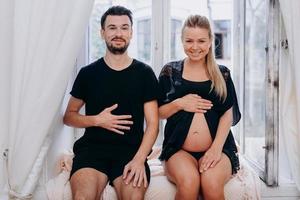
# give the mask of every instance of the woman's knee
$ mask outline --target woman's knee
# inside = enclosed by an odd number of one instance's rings
[[[200,187],[200,176],[196,174],[189,176],[183,176],[177,179],[176,181],[176,185],[178,190],[189,191],[198,191]]]
[[[207,176],[203,175],[202,177],[201,175],[201,185],[202,191],[206,197],[207,195],[212,196],[218,197],[223,195],[224,193],[224,183],[220,180],[215,177],[211,176]]]

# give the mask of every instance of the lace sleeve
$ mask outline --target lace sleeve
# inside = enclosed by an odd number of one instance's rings
[[[233,81],[232,80],[230,73],[230,71],[227,67],[220,65],[220,69],[226,83],[227,91],[227,97],[224,103],[225,109],[226,110],[227,110],[232,107],[233,109],[233,121],[232,126],[236,125],[239,121],[241,117],[241,114],[239,109],[237,97]]]
[[[172,69],[171,65],[166,64],[162,69],[160,73],[158,81],[159,83],[159,95],[158,102],[159,106],[169,103],[174,100],[175,90],[172,78]]]

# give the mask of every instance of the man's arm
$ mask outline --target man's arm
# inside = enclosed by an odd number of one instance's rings
[[[126,165],[124,169],[123,178],[125,179],[125,183],[128,184],[133,178],[133,187],[137,186],[139,187],[143,183],[146,188],[147,186],[147,180],[145,170],[144,163],[154,144],[158,134],[158,126],[159,122],[158,117],[158,107],[157,102],[158,101],[155,100],[148,102],[147,101],[144,105],[144,110],[146,123],[146,127],[142,142],[140,146],[140,147],[132,160]]]
[[[117,133],[119,134],[123,134],[125,133],[121,130],[129,130],[131,125],[134,123],[129,119],[131,119],[131,115],[114,115],[110,112],[117,108],[118,105],[116,104],[110,107],[104,109],[103,111],[96,115],[87,116],[85,115],[81,115],[79,112],[81,108],[84,104],[83,100],[72,97],[71,97],[68,104],[63,120],[66,125],[75,127],[80,128],[85,128],[95,126],[104,128]]]
[[[66,109],[63,120],[64,124],[78,128],[83,128],[90,127],[95,125],[95,121],[93,116],[89,116],[81,115],[79,112],[83,105],[85,104],[83,100],[76,98],[71,96]]]
[[[144,105],[144,110],[146,123],[146,127],[143,139],[140,147],[134,158],[135,159],[140,159],[144,161],[145,161],[153,146],[157,137],[158,133],[158,126],[159,122],[158,115],[158,107],[156,99],[155,101],[146,102]]]

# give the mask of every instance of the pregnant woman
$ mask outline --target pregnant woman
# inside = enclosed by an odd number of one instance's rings
[[[159,112],[160,118],[167,120],[164,132],[164,139],[162,153],[159,158],[165,161],[165,168],[168,179],[177,186],[176,200],[196,200],[201,192],[205,200],[210,200],[215,199],[220,200],[224,199],[224,185],[239,168],[239,161],[237,155],[237,150],[233,136],[229,128],[239,121],[241,116],[238,107],[235,89],[231,78],[229,69],[224,66],[217,65],[213,53],[212,45],[213,39],[213,34],[208,20],[206,17],[198,15],[191,15],[185,22],[182,29],[182,40],[184,51],[187,56],[185,59],[169,63],[164,66],[159,77],[160,96],[159,103]]]

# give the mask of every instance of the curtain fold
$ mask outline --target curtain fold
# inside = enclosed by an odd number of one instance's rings
[[[11,65],[11,57],[12,45],[11,47],[13,24],[13,8],[14,2],[10,1],[0,0],[0,71],[1,69],[0,76],[0,200],[4,193],[4,189],[7,178],[7,174],[5,172],[5,166],[6,162],[3,154],[8,147],[9,113],[10,91],[10,77],[11,73],[9,69]]]
[[[8,147],[8,165],[9,179],[11,194],[21,199],[32,193],[36,184],[46,155],[51,141],[51,135],[57,124],[61,120],[60,109],[61,105],[69,77],[73,69],[76,59],[88,22],[89,16],[91,12],[94,0],[53,0],[49,1],[45,0],[16,0],[14,1],[1,1],[0,6],[4,10],[6,7],[11,9],[6,13],[10,18],[8,23],[4,20],[0,21],[1,33],[6,32],[1,35],[0,41],[5,41],[5,47],[1,47],[1,57],[4,50],[5,52],[5,57],[1,64],[1,84],[3,75],[5,84],[1,86],[5,98],[1,101],[1,105],[4,109],[5,113],[0,115],[1,120],[5,118],[7,125],[0,130],[7,134],[3,137],[8,145],[3,145],[1,139],[1,151]]]
[[[297,186],[300,191],[300,127],[299,123],[300,119],[300,81],[299,77],[300,73],[300,37],[299,39],[300,31],[300,26],[299,22],[300,16],[300,1],[292,0],[279,0],[281,12],[283,19],[283,23],[288,42],[288,49],[282,49],[280,57],[280,95],[280,128],[281,136],[285,143],[286,150],[292,173],[293,179]]]

